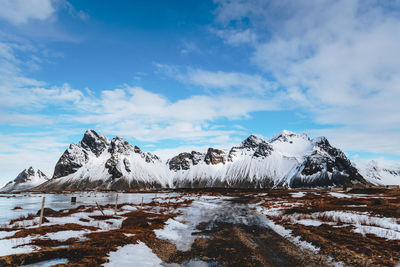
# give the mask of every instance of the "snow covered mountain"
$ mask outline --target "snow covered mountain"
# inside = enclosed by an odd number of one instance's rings
[[[340,150],[331,146],[325,137],[311,139],[304,134],[300,135],[289,131],[283,131],[267,141],[258,136],[251,135],[238,146],[233,147],[229,150],[219,150],[211,148],[204,154],[196,152],[182,153],[168,161],[169,167],[174,177],[174,187],[235,187],[256,188],[281,187],[318,187],[357,183],[366,183],[357,170]]]
[[[103,135],[99,135],[93,130],[86,131],[82,140],[77,144],[72,144],[63,154],[56,165],[53,177],[49,182],[39,187],[39,190],[90,189],[100,189],[123,190],[131,188],[154,188],[169,187],[172,185],[172,181],[168,174],[168,170],[163,162],[156,156],[151,153],[141,151],[137,146],[133,146],[121,137],[115,137],[111,141]]]
[[[18,175],[14,180],[9,182],[5,186],[0,189],[0,192],[12,192],[19,191],[28,190],[40,185],[49,180],[49,178],[41,171],[38,169],[35,173],[35,170],[31,167],[27,168],[29,169],[25,169],[20,173]]]
[[[357,163],[357,167],[364,178],[368,181],[374,184],[379,185],[400,185],[400,164],[396,164],[390,165],[391,164],[386,164],[373,160],[365,164]]]
[[[79,144],[71,144],[61,157],[55,167],[53,178],[38,188],[38,190],[46,190],[101,189],[122,190],[146,188],[199,187],[231,187],[254,188],[291,187],[321,187],[357,183],[367,183],[352,164],[340,150],[331,146],[325,137],[311,139],[304,134],[298,134],[287,131],[283,131],[267,141],[258,136],[251,135],[240,144],[227,150],[222,150],[211,148],[205,153],[195,152],[181,153],[164,163],[154,154],[141,151],[137,146],[133,146],[121,137],[115,137],[110,141],[103,135],[98,135],[94,130],[87,130]]]

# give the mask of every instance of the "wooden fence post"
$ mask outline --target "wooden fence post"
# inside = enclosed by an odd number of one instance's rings
[[[116,196],[115,210],[115,216],[117,214],[117,210],[118,200],[118,192]]]
[[[98,208],[101,212],[103,216],[106,216],[101,208],[98,203],[97,201],[96,204]]]
[[[42,224],[43,220],[44,211],[45,197],[43,197],[42,202],[41,210],[40,214],[39,227],[40,228]]]

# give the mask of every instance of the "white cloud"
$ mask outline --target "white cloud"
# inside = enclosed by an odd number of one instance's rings
[[[0,0],[0,18],[1,18],[15,25],[27,23],[31,19],[42,20],[46,20],[50,18],[54,14],[55,10],[52,5],[52,0]]]
[[[138,139],[142,140],[155,141],[169,139],[184,139],[199,140],[204,138],[237,133],[239,131],[224,130],[216,128],[206,123],[219,119],[226,119],[230,120],[248,118],[253,111],[272,110],[277,108],[274,103],[263,99],[230,95],[195,95],[172,102],[162,95],[156,94],[139,87],[127,87],[119,89],[103,91],[100,98],[92,98],[87,101],[88,105],[77,105],[76,109],[82,112],[70,120],[77,120],[81,123],[92,123],[108,132],[126,136],[133,136]]]
[[[397,50],[400,45],[400,1],[387,2],[350,0],[334,1],[329,0],[319,1],[243,1],[239,0],[225,1],[215,1],[219,4],[216,21],[223,32],[217,33],[229,43],[229,39],[236,37],[230,25],[237,25],[241,32],[248,31],[257,34],[257,41],[252,43],[253,53],[249,60],[265,72],[272,74],[294,105],[310,113],[315,123],[341,126],[324,132],[334,138],[343,149],[352,150],[400,154],[400,144],[395,137],[400,135],[400,106],[397,101],[400,97],[400,55]]]
[[[259,75],[251,75],[242,73],[234,72],[224,72],[220,71],[214,72],[198,69],[188,71],[187,78],[189,82],[198,85],[208,88],[219,88],[229,90],[235,88],[243,92],[263,94],[275,89],[276,85],[273,83],[266,80]]]
[[[22,134],[14,133],[13,135],[0,133],[0,168],[2,171],[0,175],[0,183],[5,183],[16,177],[19,172],[31,166],[41,169],[47,175],[51,177],[53,173],[56,162],[68,145],[67,136],[71,134],[71,132],[60,129],[55,129],[54,131],[44,132],[26,133]]]
[[[228,30],[224,30],[212,29],[211,32],[213,32],[225,40],[226,43],[233,45],[237,45],[249,43],[250,44],[255,44],[257,41],[257,36],[253,31],[249,29],[241,30],[236,30],[232,29]]]
[[[234,92],[235,95],[240,94],[254,94],[264,95],[272,92],[277,89],[276,83],[268,80],[257,74],[249,74],[238,72],[210,71],[197,68],[187,68],[186,72],[177,66],[157,63],[154,64],[160,72],[181,82],[198,86],[202,86],[206,89],[222,89],[226,92]]]
[[[317,136],[326,136],[331,142],[336,147],[350,151],[360,151],[374,153],[384,153],[389,154],[400,155],[400,140],[398,137],[399,135],[397,131],[377,130],[362,131],[349,127],[344,128],[337,128],[313,130],[309,130],[310,133]]]

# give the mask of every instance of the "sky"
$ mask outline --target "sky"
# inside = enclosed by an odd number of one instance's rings
[[[203,150],[209,147],[227,148],[240,142],[250,134],[257,134],[268,138],[284,129],[313,136],[326,136],[333,145],[341,149],[354,161],[366,161],[372,159],[400,163],[400,1],[340,0],[269,1],[265,0],[181,0],[161,1],[96,0],[0,0],[0,183],[5,183],[30,166],[40,169],[51,177],[56,162],[68,145],[80,141],[86,129],[93,129],[111,138],[118,135],[147,151],[152,151],[164,158],[182,151]]]

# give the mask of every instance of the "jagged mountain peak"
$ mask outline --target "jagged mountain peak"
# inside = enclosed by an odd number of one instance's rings
[[[138,149],[136,146],[134,147],[127,141],[123,138],[119,136],[118,136],[116,137],[115,137],[111,140],[110,145],[109,151],[111,154],[118,153],[129,153],[129,151],[133,151],[136,147]]]
[[[303,134],[298,134],[294,132],[287,130],[282,130],[281,132],[275,135],[268,140],[271,143],[277,142],[278,141],[283,142],[287,142],[291,143],[292,142],[296,139],[302,139],[310,141],[310,139],[306,134],[302,133]]]
[[[250,136],[245,139],[242,143],[243,148],[244,147],[252,148],[259,147],[257,146],[261,143],[267,142],[259,135],[251,134]]]
[[[16,191],[27,190],[37,186],[49,180],[49,178],[40,170],[39,169],[35,172],[34,168],[31,165],[29,168],[25,169],[18,174],[16,178],[8,183],[2,188],[0,190],[2,192],[11,192]]]
[[[14,180],[14,181],[16,184],[23,183],[29,180],[34,176],[35,176],[35,171],[33,167],[31,165],[29,168],[25,169],[17,175],[17,176]],[[40,169],[39,171],[38,169],[38,174],[41,173]]]
[[[323,136],[318,136],[320,137],[316,137],[311,140],[312,142],[313,143],[317,145],[321,145],[330,146],[330,144],[327,138]]]
[[[104,151],[109,144],[111,142],[103,135],[99,135],[96,131],[92,130],[87,130],[84,135],[80,143],[80,144],[84,149],[92,151],[97,157]]]
[[[35,172],[33,167],[31,165],[28,169],[24,169],[24,173],[25,171],[30,175],[34,175]]]

